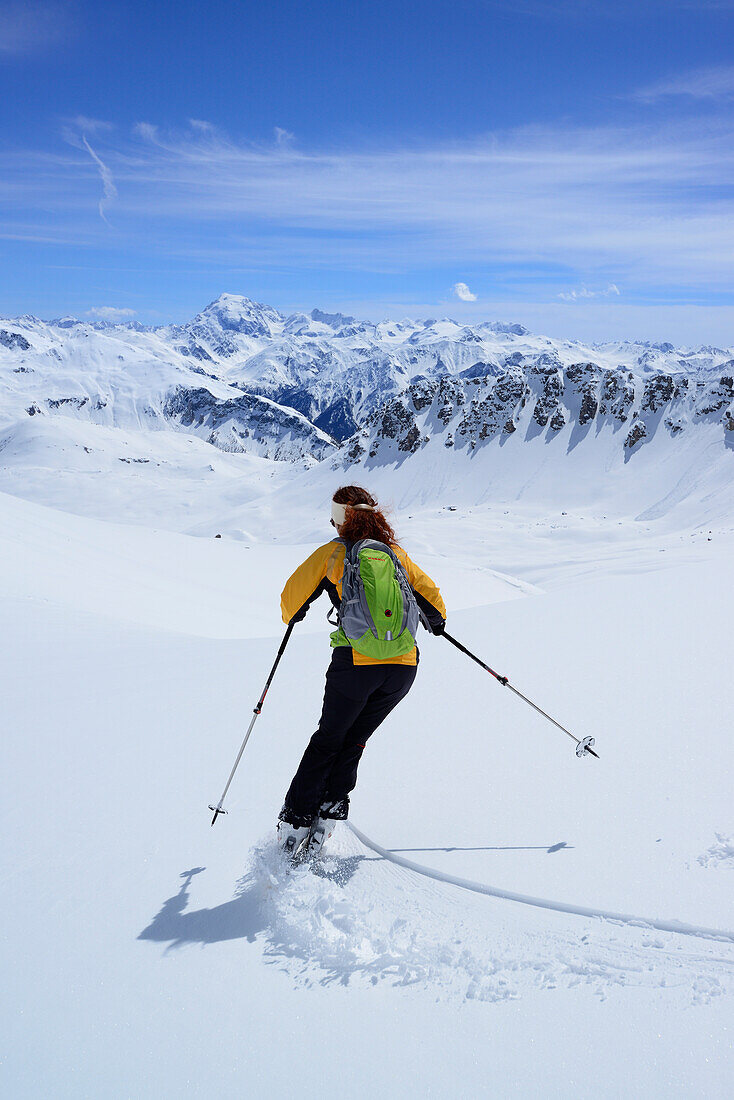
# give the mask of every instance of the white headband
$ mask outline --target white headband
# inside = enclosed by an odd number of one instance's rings
[[[331,515],[334,522],[337,527],[343,525],[345,521],[347,507],[353,508],[357,510],[371,511],[373,512],[377,510],[377,507],[365,503],[361,503],[353,505],[340,504],[332,500],[331,507]]]

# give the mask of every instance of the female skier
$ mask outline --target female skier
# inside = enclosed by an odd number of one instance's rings
[[[435,635],[444,631],[446,610],[438,588],[397,543],[395,533],[374,498],[360,486],[344,486],[333,496],[331,522],[340,538],[319,547],[288,579],[281,597],[282,620],[288,624],[303,620],[311,603],[325,590],[340,615],[338,628],[331,636],[332,658],[327,672],[322,715],[285,797],[277,828],[279,845],[290,856],[316,854],[333,829],[333,822],[348,817],[349,794],[355,787],[359,762],[368,738],[409,691],[417,673],[418,651],[408,630],[398,636],[398,621],[410,622],[409,609]],[[346,558],[347,568],[349,607],[341,607]],[[358,572],[361,595],[353,586]],[[363,611],[362,628],[354,625]],[[360,550],[363,540],[373,540]],[[388,628],[395,624],[395,638]],[[352,550],[360,556],[355,562]]]

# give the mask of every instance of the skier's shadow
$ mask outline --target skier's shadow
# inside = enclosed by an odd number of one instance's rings
[[[245,878],[242,889],[234,899],[212,908],[185,912],[189,902],[189,887],[193,876],[206,869],[202,867],[196,867],[180,874],[183,881],[177,894],[163,902],[162,906],[149,925],[139,934],[138,939],[164,943],[168,943],[168,950],[192,943],[208,944],[236,939],[247,939],[249,943],[254,941],[258,933],[264,930],[265,924],[260,914],[260,907],[254,881],[250,883]]]
[[[470,847],[443,847],[425,848],[393,849],[389,850],[395,854],[404,853],[435,852],[443,852],[447,853],[458,852],[503,851],[545,851],[548,855],[563,850],[569,850],[574,848],[565,842],[558,842],[550,846],[541,845],[505,846]]]
[[[195,867],[181,873],[182,883],[178,892],[166,900],[149,925],[139,934],[138,939],[169,944],[167,950],[194,943],[207,944],[243,938],[252,943],[260,933],[273,931],[262,912],[262,880],[254,874],[247,875],[239,883],[236,897],[215,907],[186,912],[190,897],[189,888],[194,876],[204,871],[204,867]],[[311,872],[341,886],[346,886],[362,861],[371,859],[364,856],[332,857],[313,867]]]

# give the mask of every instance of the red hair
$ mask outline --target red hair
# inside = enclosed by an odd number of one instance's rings
[[[339,536],[349,542],[355,542],[366,538],[382,542],[388,545],[394,545],[397,541],[394,530],[370,493],[362,487],[351,485],[340,487],[333,495],[334,502],[347,505],[345,521],[339,528]],[[350,508],[349,505],[368,504],[377,510],[372,511]]]

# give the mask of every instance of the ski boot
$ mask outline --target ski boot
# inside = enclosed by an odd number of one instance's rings
[[[326,801],[322,803],[311,828],[307,843],[304,847],[304,858],[309,859],[316,858],[321,852],[324,842],[332,836],[335,822],[339,820],[346,820],[349,809],[349,798],[347,796],[337,801]]]
[[[312,816],[296,815],[284,805],[279,815],[277,826],[277,843],[284,856],[293,863],[304,854],[304,846],[309,838],[313,823]]]

